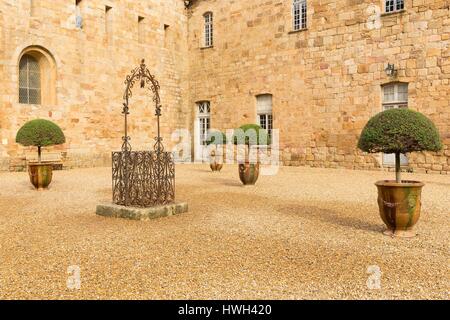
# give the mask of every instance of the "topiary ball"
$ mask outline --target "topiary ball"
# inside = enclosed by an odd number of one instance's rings
[[[24,146],[33,146],[42,147],[46,146],[57,145],[65,143],[65,138],[64,134],[59,126],[52,122],[47,120],[41,119],[37,119],[28,122],[21,127],[16,136],[16,142]]]
[[[371,118],[363,130],[358,143],[358,148],[365,152],[372,153],[376,153],[381,152],[389,154],[396,153],[406,153],[418,151],[438,151],[442,149],[442,144],[439,133],[434,123],[421,113],[409,109],[399,108],[387,110],[378,114]]]
[[[267,131],[260,126],[256,124],[246,124],[241,126],[233,136],[233,142],[236,146],[238,144],[253,145],[270,145],[271,141],[270,137]]]
[[[227,141],[226,136],[223,132],[216,130],[212,130],[208,132],[208,135],[206,144],[209,145],[223,145],[227,144]]]

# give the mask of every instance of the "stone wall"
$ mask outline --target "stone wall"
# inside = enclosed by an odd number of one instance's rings
[[[381,155],[369,155],[359,152],[356,147],[359,134],[370,117],[382,110],[381,85],[393,82],[407,82],[409,86],[409,108],[422,112],[432,119],[439,129],[446,148],[440,153],[419,153],[410,155],[410,170],[450,173],[450,90],[449,86],[450,70],[450,15],[448,0],[406,0],[404,12],[376,15],[383,1],[363,0],[308,0],[308,29],[292,33],[291,1],[271,0],[232,1],[210,0],[193,1],[189,14],[190,106],[194,109],[196,101],[211,100],[212,126],[219,129],[227,129],[256,121],[256,95],[267,93],[273,94],[274,127],[279,129],[283,164],[290,165],[375,169],[382,167]],[[202,48],[203,26],[203,14],[209,11],[214,13],[214,48]],[[388,63],[394,63],[398,70],[397,77],[388,77],[384,70]]]
[[[382,0],[308,0],[308,29],[292,33],[291,0],[195,0],[187,11],[182,0],[146,1],[114,0],[81,0],[79,9],[83,18],[83,29],[77,28],[75,22],[75,1],[34,0],[36,10],[30,15],[30,0],[0,0],[0,170],[21,170],[25,168],[25,160],[35,156],[35,149],[21,147],[14,142],[16,132],[27,120],[40,117],[57,122],[67,135],[67,144],[44,150],[50,155],[59,154],[65,168],[110,165],[110,152],[120,148],[123,126],[121,111],[125,77],[143,58],[162,85],[161,93],[163,106],[162,133],[168,150],[173,146],[171,135],[176,128],[188,128],[193,136],[197,101],[211,100],[212,126],[219,129],[231,129],[245,123],[256,122],[256,95],[267,93],[273,94],[274,127],[279,129],[283,163],[287,165],[303,165],[338,168],[377,169],[382,167],[381,155],[369,155],[359,152],[355,146],[362,128],[371,116],[381,111],[381,85],[393,82],[407,82],[409,86],[409,107],[424,113],[436,123],[444,140],[445,148],[441,153],[418,153],[409,156],[411,170],[450,173],[450,113],[449,109],[450,47],[450,16],[448,0],[406,0],[404,12],[376,15]],[[54,97],[40,105],[18,104],[18,64],[22,53],[31,48],[40,50],[47,55],[55,72]],[[131,106],[130,131],[134,150],[152,148],[155,133],[154,106],[137,88]],[[214,47],[202,48],[204,12],[214,12]],[[105,6],[112,7],[112,33],[106,34]],[[145,35],[143,42],[138,39],[138,16],[144,17]],[[388,77],[384,71],[386,64],[394,63],[398,70],[397,77]]]
[[[16,132],[26,121],[36,118],[45,118],[55,122],[61,126],[66,135],[67,143],[62,146],[44,149],[48,153],[60,153],[65,167],[86,167],[100,165],[110,165],[110,151],[120,149],[123,134],[122,101],[125,77],[144,57],[149,68],[160,82],[163,108],[162,131],[166,144],[170,147],[170,136],[175,128],[186,126],[188,77],[187,40],[187,18],[183,1],[177,0],[149,1],[109,0],[82,0],[79,7],[84,25],[80,30],[75,24],[76,10],[75,1],[34,0],[36,11],[30,14],[30,0],[0,0],[0,118],[0,170],[19,170],[25,167],[25,159],[35,154],[36,150],[19,146],[14,142]],[[50,64],[56,69],[55,98],[39,105],[18,104],[18,64],[22,53],[31,47],[48,54]],[[149,149],[153,146],[156,126],[153,103],[137,88],[131,104],[130,132],[134,149]],[[106,33],[105,6],[111,7],[112,22],[109,37]],[[145,33],[142,41],[138,41],[138,16],[144,17]]]

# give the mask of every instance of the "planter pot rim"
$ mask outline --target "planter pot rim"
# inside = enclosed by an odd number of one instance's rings
[[[383,180],[375,183],[376,186],[385,187],[422,187],[426,185],[422,182],[418,181],[405,180],[402,180],[402,183],[398,183],[394,180]]]
[[[56,162],[50,161],[41,161],[41,163],[37,162],[29,162],[28,165],[31,166],[47,166],[52,165]]]

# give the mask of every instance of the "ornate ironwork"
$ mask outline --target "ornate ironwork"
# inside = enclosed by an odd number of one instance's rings
[[[123,97],[124,133],[121,152],[112,152],[113,202],[118,205],[140,207],[149,207],[173,203],[175,199],[175,168],[174,159],[172,153],[164,151],[163,141],[160,130],[160,118],[162,114],[162,107],[159,93],[160,87],[159,83],[146,67],[144,59],[139,66],[132,71],[131,74],[127,76],[125,81],[126,89]],[[157,136],[153,147],[153,151],[132,151],[131,139],[128,133],[128,117],[130,113],[129,102],[133,95],[133,89],[136,82],[139,82],[141,88],[148,87],[151,92],[155,106],[155,115],[157,118]]]

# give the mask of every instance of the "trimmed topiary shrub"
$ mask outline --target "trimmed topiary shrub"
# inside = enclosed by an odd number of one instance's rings
[[[421,113],[408,109],[398,108],[400,109],[391,109],[380,113],[371,118],[362,132],[361,136],[358,143],[358,148],[365,152],[372,153],[376,153],[381,152],[396,155],[396,170],[397,182],[401,183],[400,170],[400,155],[407,153],[419,151],[440,151],[442,148],[442,143],[437,129],[433,122]]]
[[[248,146],[255,145],[271,145],[271,140],[268,134],[267,130],[263,129],[257,124],[246,124],[235,130],[233,137],[233,143],[236,145],[240,144],[244,144]]]
[[[21,127],[16,136],[16,142],[24,146],[34,146],[38,147],[38,157],[40,163],[41,161],[41,148],[47,146],[57,145],[65,143],[65,138],[64,134],[59,126],[52,122],[47,120],[41,119],[37,119],[28,122]]]
[[[226,136],[223,132],[216,130],[210,130],[208,133],[207,141],[207,145],[223,145],[227,144],[227,140]]]

